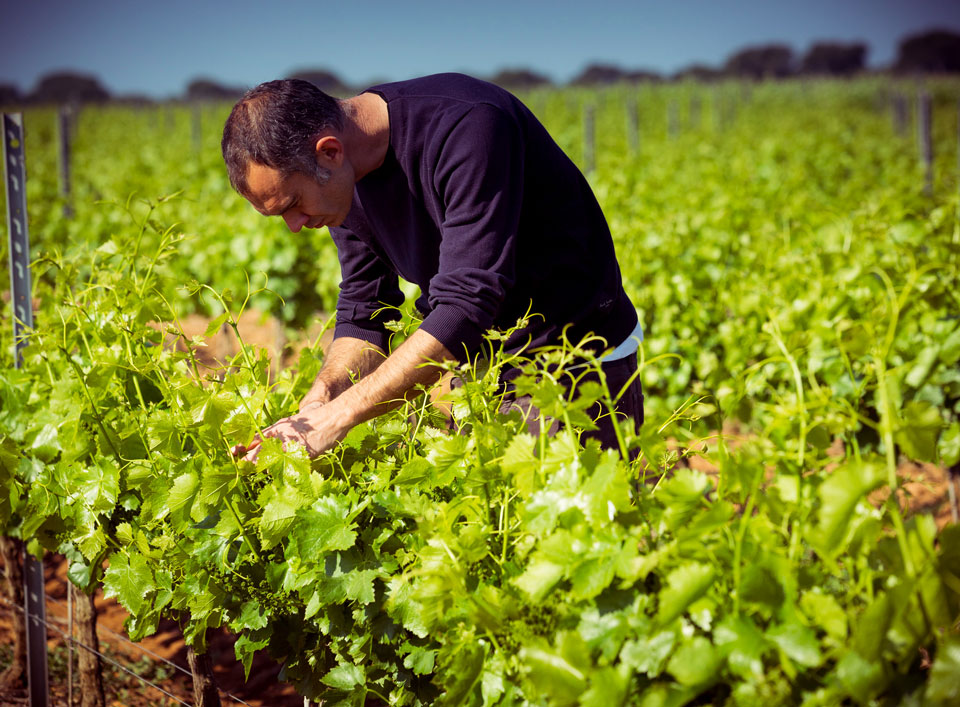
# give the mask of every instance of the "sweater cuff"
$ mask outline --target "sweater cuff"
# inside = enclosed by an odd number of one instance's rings
[[[468,318],[465,312],[456,306],[445,304],[440,304],[433,309],[422,322],[420,328],[433,336],[445,346],[448,351],[462,363],[468,360],[470,354],[479,349],[484,331],[475,323]]]
[[[389,352],[389,335],[385,329],[368,329],[361,327],[349,322],[337,322],[335,326],[334,335],[334,339],[345,337],[360,339],[377,346],[385,352]]]

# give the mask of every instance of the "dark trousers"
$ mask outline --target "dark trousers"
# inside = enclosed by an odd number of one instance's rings
[[[612,415],[606,406],[598,402],[588,412],[596,422],[598,429],[584,432],[582,438],[584,442],[591,438],[598,439],[604,448],[619,449],[613,422],[614,414],[618,420],[632,420],[633,430],[638,434],[644,419],[643,405],[644,399],[639,375],[637,375],[617,401]],[[517,396],[513,394],[512,387],[508,380],[505,384],[506,390],[499,412],[506,414],[515,410],[519,411],[527,421],[528,430],[535,436],[540,435],[540,411],[533,405],[529,395]],[[601,364],[608,388],[612,396],[616,396],[637,370],[637,355],[631,355],[612,362]],[[560,427],[560,420],[544,420],[549,424],[548,435],[554,435]],[[599,382],[599,375],[592,370],[580,379],[579,384],[591,380]],[[569,381],[568,375],[562,378]]]

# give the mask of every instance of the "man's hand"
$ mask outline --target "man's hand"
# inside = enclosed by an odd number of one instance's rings
[[[316,412],[321,406],[329,404],[341,393],[353,385],[353,379],[363,377],[376,368],[384,359],[383,350],[363,340],[345,337],[333,341],[325,349],[325,363],[311,388],[301,401],[297,413],[278,421],[263,431],[264,436],[279,438],[285,445],[289,442],[304,446],[312,458],[330,448],[347,433],[338,426],[328,429]],[[235,456],[243,456],[247,461],[256,462],[261,441],[258,435],[248,446],[238,445],[232,449]],[[330,419],[332,415],[323,415],[322,420]]]
[[[351,426],[343,424],[343,416],[331,415],[322,403],[312,402],[303,406],[297,414],[280,420],[263,430],[263,436],[279,439],[288,451],[291,444],[303,446],[310,457],[315,457],[333,447],[346,436]],[[255,464],[260,451],[261,438],[257,435],[247,448],[240,445],[234,448],[234,453],[238,456],[242,454],[245,460]]]
[[[263,430],[263,436],[280,439],[284,444],[295,443],[302,445],[312,458],[331,448],[344,438],[353,426],[400,406],[407,395],[415,391],[418,385],[429,386],[439,378],[442,370],[431,363],[453,359],[452,354],[432,335],[418,329],[380,365],[362,379],[328,401],[319,401],[308,395],[304,400],[298,414],[283,419]],[[234,453],[254,463],[259,453],[260,439],[255,438],[249,447],[234,447]],[[316,383],[313,392],[321,388]]]

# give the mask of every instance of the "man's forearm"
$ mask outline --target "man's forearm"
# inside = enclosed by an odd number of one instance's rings
[[[430,361],[440,362],[454,359],[453,355],[431,334],[417,330],[373,371],[361,381],[338,396],[334,405],[350,427],[382,414],[400,405],[407,394],[420,385],[429,386],[440,378],[443,369],[429,364]]]
[[[334,388],[327,390],[323,372],[314,386],[324,397],[311,404],[302,403],[298,414],[278,421],[263,431],[263,436],[277,438],[284,442],[295,442],[303,445],[312,457],[329,449],[345,437],[348,431],[356,425],[384,413],[397,406],[419,385],[428,385],[439,379],[443,369],[429,363],[454,359],[446,347],[430,334],[417,330],[394,352],[375,366],[355,384],[351,384],[349,374],[340,375],[344,363],[371,362],[370,353],[363,354],[355,345],[347,344],[324,368],[335,366],[333,374]],[[244,454],[247,461],[255,461],[259,452],[260,438],[256,437],[248,447],[238,446],[234,453]],[[344,385],[344,377],[348,383],[338,394],[327,397],[337,386]],[[364,372],[364,368],[346,366],[345,370]]]
[[[364,340],[350,337],[341,337],[333,340],[325,354],[323,367],[317,376],[310,390],[301,402],[301,408],[312,403],[327,403],[341,394],[355,382],[376,369],[385,360],[386,355],[382,349]]]

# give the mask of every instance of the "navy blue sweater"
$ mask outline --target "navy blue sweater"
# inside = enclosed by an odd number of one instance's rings
[[[396,316],[394,308],[403,302],[397,275],[420,286],[422,295],[415,304],[424,317],[421,327],[462,360],[479,349],[483,333],[492,327],[508,329],[528,311],[540,316],[506,342],[510,350],[558,342],[564,326],[570,324],[569,338],[575,342],[591,331],[615,346],[630,334],[637,322],[636,311],[623,289],[609,228],[587,181],[521,101],[497,86],[459,74],[443,74],[369,88],[388,103],[390,145],[383,165],[357,182],[350,214],[340,228],[331,228],[342,270],[335,335],[361,338],[387,349],[387,336],[382,322]]]

